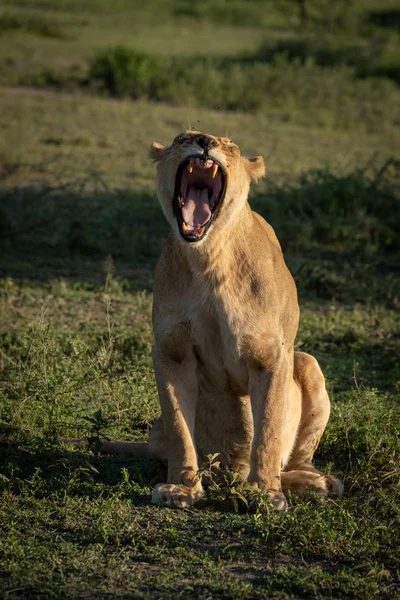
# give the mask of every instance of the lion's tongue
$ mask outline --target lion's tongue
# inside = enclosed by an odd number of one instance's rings
[[[211,218],[211,211],[209,203],[208,190],[207,188],[201,189],[197,189],[192,186],[188,188],[184,206],[182,208],[182,216],[185,223],[192,228],[200,228]]]

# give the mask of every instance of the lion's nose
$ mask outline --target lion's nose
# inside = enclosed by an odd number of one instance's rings
[[[209,149],[217,146],[217,141],[211,137],[206,135],[202,135],[197,138],[197,142],[204,150],[208,150]]]

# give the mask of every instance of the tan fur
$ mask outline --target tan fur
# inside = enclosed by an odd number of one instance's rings
[[[294,342],[298,326],[299,311],[295,284],[285,264],[279,243],[271,226],[251,210],[247,200],[251,179],[257,179],[264,174],[263,158],[248,159],[240,155],[239,148],[229,140],[213,136],[214,144],[208,155],[222,165],[227,179],[226,192],[217,216],[203,239],[190,244],[181,238],[173,210],[173,200],[176,172],[183,160],[200,152],[199,133],[188,131],[167,148],[154,142],[150,155],[157,163],[157,194],[165,215],[172,228],[157,266],[154,283],[153,321],[155,340],[153,358],[162,414],[153,436],[157,446],[156,454],[168,460],[168,483],[156,489],[152,500],[159,505],[191,505],[201,493],[201,484],[195,476],[204,455],[219,452],[224,465],[238,472],[260,489],[268,493],[278,508],[286,507],[281,491],[293,490],[302,493],[308,486],[325,495],[329,488],[338,494],[342,485],[333,478],[326,478],[312,466],[312,459],[328,420],[330,407],[322,373],[316,360],[307,354],[294,352]]]
[[[159,506],[189,507],[203,495],[202,485],[197,476],[198,469],[207,453],[219,453],[223,466],[239,473],[256,487],[267,493],[277,510],[286,508],[285,493],[290,490],[303,495],[308,487],[323,495],[342,492],[342,484],[332,476],[326,477],[312,466],[312,459],[329,418],[330,405],[322,373],[316,360],[310,355],[294,351],[294,342],[298,327],[299,313],[295,283],[285,264],[279,243],[271,226],[249,208],[248,195],[251,179],[258,180],[264,173],[264,160],[260,157],[249,159],[241,156],[238,146],[227,139],[208,135],[214,142],[207,155],[222,167],[227,181],[226,190],[217,215],[203,239],[190,244],[181,237],[174,213],[173,203],[176,174],[183,160],[202,154],[198,132],[187,131],[166,148],[155,142],[149,154],[157,163],[157,195],[171,229],[157,266],[154,281],[153,323],[155,340],[153,358],[162,416],[154,425],[149,438],[148,455],[168,461],[168,482],[155,487],[152,501]]]

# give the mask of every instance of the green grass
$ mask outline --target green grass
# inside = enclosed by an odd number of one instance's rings
[[[64,37],[63,33],[58,27],[51,24],[47,20],[36,17],[22,18],[6,12],[0,16],[0,34],[4,34],[6,32],[21,31],[33,34],[38,36],[45,37],[63,39]]]
[[[144,98],[153,101],[180,104],[183,98],[192,105],[248,112],[259,112],[270,109],[286,109],[288,113],[312,111],[313,116],[322,115],[328,110],[333,114],[333,127],[347,127],[354,116],[354,110],[363,110],[367,123],[375,123],[395,119],[400,96],[396,85],[386,79],[367,77],[378,73],[382,66],[372,66],[370,74],[366,69],[372,58],[362,56],[357,60],[358,72],[344,60],[355,53],[355,48],[341,48],[337,51],[325,47],[314,57],[305,44],[302,57],[303,44],[295,44],[293,49],[287,41],[277,50],[261,48],[256,54],[220,59],[202,56],[163,58],[140,52],[125,46],[110,48],[97,54],[91,62],[86,84],[98,91],[117,97]],[[400,78],[400,71],[390,65],[389,58],[388,68],[394,79]],[[330,61],[339,63],[336,67],[328,68],[323,64]],[[381,112],[376,110],[380,102],[382,106]],[[376,49],[372,48],[370,54],[377,54]],[[319,43],[314,40],[310,47]],[[320,54],[321,65],[317,60]]]
[[[386,14],[395,19],[396,10],[392,3],[355,2],[350,5],[337,1],[332,9],[324,0],[313,0],[307,23],[302,23],[296,1],[276,2],[229,2],[229,10],[226,0],[208,0],[204,2],[152,2],[149,8],[137,2],[116,4],[111,11],[105,1],[80,7],[70,0],[55,6],[46,2],[33,9],[29,1],[8,6],[3,16],[4,26],[0,31],[0,82],[5,85],[45,87],[140,98],[152,101],[247,112],[279,111],[292,120],[309,116],[307,125],[317,121],[333,129],[346,129],[356,121],[368,128],[389,130],[398,123],[400,68],[400,39],[396,29],[387,27]],[[43,33],[61,31],[65,40],[51,39]],[[196,45],[191,44],[192,31],[196,32]]]
[[[310,15],[303,26],[296,2],[239,2],[215,0],[144,3],[100,0],[15,1],[7,3],[0,19],[1,83],[7,86],[33,83],[38,89],[0,88],[0,558],[0,596],[6,598],[282,598],[400,598],[399,528],[400,326],[398,317],[400,290],[398,225],[400,193],[400,162],[397,7],[395,2],[310,3]],[[345,480],[345,496],[339,500],[291,497],[287,514],[273,514],[266,502],[227,474],[193,510],[160,510],[148,503],[153,484],[166,479],[165,466],[149,460],[107,456],[58,444],[59,436],[144,440],[159,411],[151,359],[151,278],[167,228],[154,194],[154,168],[147,156],[152,140],[168,143],[187,126],[234,138],[246,155],[264,155],[268,178],[252,190],[251,203],[276,229],[298,288],[302,313],[296,348],[316,355],[325,373],[333,410],[315,463]],[[107,61],[117,45],[150,74],[164,61],[184,71],[182,80],[171,76],[170,95],[152,103],[143,87],[136,100],[107,98],[89,84],[89,70],[101,54]],[[238,91],[229,99],[229,79],[234,76]]]
[[[396,131],[390,137],[356,132],[326,133],[324,128],[307,129],[276,119],[207,112],[197,113],[206,130],[237,127],[236,139],[249,154],[264,153],[270,177],[252,195],[252,204],[272,222],[284,243],[286,258],[298,284],[303,315],[296,348],[314,353],[324,368],[332,401],[332,416],[316,457],[317,464],[344,479],[346,492],[343,500],[291,500],[288,514],[275,515],[232,482],[213,490],[198,508],[178,513],[149,506],[151,485],[166,479],[164,466],[150,461],[104,456],[59,446],[57,437],[144,439],[159,411],[151,361],[151,277],[167,227],[154,197],[154,168],[146,157],[150,140],[169,141],[193,110],[23,91],[3,93],[1,118],[6,134],[2,141],[0,336],[1,523],[0,562],[4,597],[171,597],[181,593],[186,597],[392,598],[399,594],[398,564],[399,472],[399,392],[398,243],[395,233],[399,194]],[[7,143],[14,140],[12,155]]]
[[[149,296],[125,291],[108,277],[108,291],[58,282],[40,286],[24,283],[2,282],[2,353],[3,373],[1,410],[2,448],[2,518],[4,534],[0,546],[4,585],[10,597],[40,593],[53,597],[155,595],[166,597],[182,592],[187,597],[225,597],[268,598],[271,593],[318,598],[343,596],[356,598],[395,597],[398,564],[399,472],[399,417],[392,384],[399,381],[398,366],[391,362],[390,353],[398,353],[399,330],[395,312],[359,307],[353,311],[304,305],[298,347],[315,352],[327,372],[334,412],[317,456],[317,463],[345,478],[346,494],[341,501],[291,501],[291,508],[285,516],[266,512],[248,513],[240,500],[234,503],[232,492],[215,492],[196,509],[179,512],[149,507],[150,486],[163,478],[161,466],[148,461],[96,456],[59,447],[55,439],[59,435],[91,436],[93,431],[89,418],[102,408],[108,418],[100,434],[141,440],[158,411],[150,358]]]

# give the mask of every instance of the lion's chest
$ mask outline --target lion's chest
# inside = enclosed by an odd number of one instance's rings
[[[235,319],[232,315],[227,315],[221,307],[210,305],[198,307],[191,321],[191,332],[193,345],[198,367],[200,378],[205,386],[209,385],[216,387],[232,388],[239,395],[248,394],[248,372],[247,365],[241,350],[241,341],[247,329],[244,318]]]

